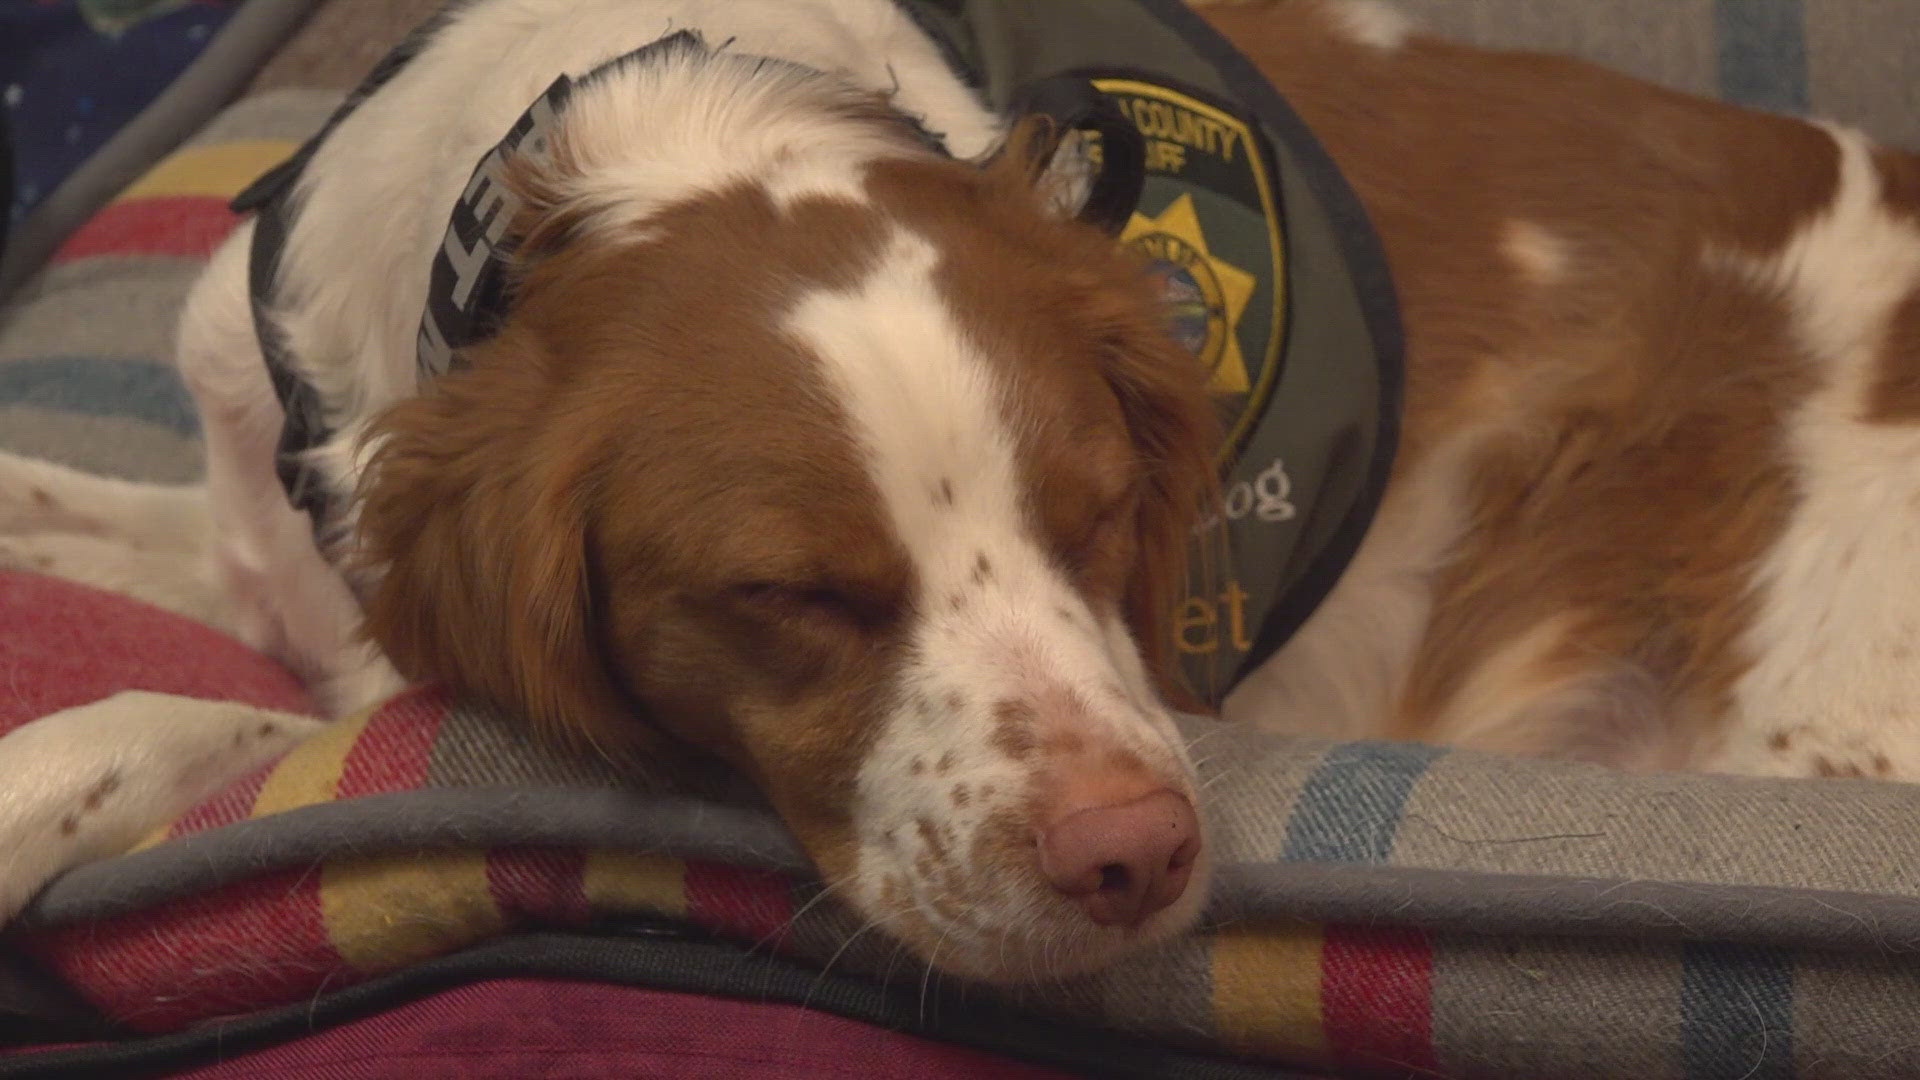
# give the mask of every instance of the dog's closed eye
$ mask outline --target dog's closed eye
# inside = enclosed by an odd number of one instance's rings
[[[817,624],[832,624],[858,630],[871,629],[887,621],[892,615],[892,605],[878,598],[841,585],[822,583],[792,583],[769,581],[751,581],[731,586],[725,595],[733,605],[758,617],[780,620],[802,620]]]
[[[1103,577],[1119,569],[1114,563],[1123,557],[1128,538],[1132,535],[1140,508],[1140,490],[1134,485],[1114,499],[1101,506],[1068,534],[1059,550],[1065,566],[1085,584],[1090,576]]]
[[[1084,550],[1098,544],[1113,534],[1131,529],[1140,504],[1141,496],[1140,488],[1136,485],[1128,488],[1122,495],[1103,506],[1089,519],[1084,529],[1078,538],[1077,547]]]

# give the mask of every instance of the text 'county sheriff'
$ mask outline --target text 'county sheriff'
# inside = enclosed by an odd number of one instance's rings
[[[1168,140],[1199,151],[1216,156],[1229,163],[1234,161],[1241,134],[1225,123],[1163,101],[1131,96],[1117,96],[1116,103],[1146,138]]]

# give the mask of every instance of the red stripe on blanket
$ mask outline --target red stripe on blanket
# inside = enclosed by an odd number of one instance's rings
[[[144,1033],[170,1031],[216,1016],[248,1014],[350,983],[346,964],[329,943],[319,907],[320,873],[311,867],[285,871],[117,918],[26,934],[21,943],[57,975],[112,1018]]]
[[[1322,953],[1322,1011],[1324,1032],[1334,1063],[1343,1069],[1382,1070],[1394,1073],[1435,1074],[1439,1066],[1432,1044],[1431,1000],[1433,965],[1431,946],[1424,934],[1410,930],[1332,926],[1326,928]]]
[[[334,796],[341,800],[376,794],[420,789],[427,786],[434,745],[451,707],[445,693],[435,688],[424,688],[399,695],[381,707],[346,755]]]
[[[198,196],[159,196],[126,200],[108,205],[79,229],[55,252],[55,263],[93,257],[147,255],[206,259],[239,221],[223,198]]]
[[[760,944],[775,944],[788,929],[794,916],[790,878],[777,873],[726,865],[689,861],[685,873],[685,892],[688,918],[714,929]]]
[[[547,848],[506,848],[489,851],[487,858],[488,884],[496,907],[511,920],[518,916],[537,922],[572,926],[585,925],[593,914],[583,887],[587,858],[583,850]]]

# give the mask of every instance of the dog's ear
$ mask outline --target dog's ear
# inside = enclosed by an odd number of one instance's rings
[[[362,486],[359,522],[362,558],[373,580],[366,604],[368,633],[404,674],[440,681],[455,691],[522,714],[542,730],[624,756],[637,748],[642,726],[606,664],[596,627],[588,548],[591,448],[546,413],[556,406],[549,361],[539,345],[510,330],[470,353],[468,364],[387,411],[369,434],[370,459]]]

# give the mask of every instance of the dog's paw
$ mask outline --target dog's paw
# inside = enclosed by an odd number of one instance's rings
[[[210,701],[142,691],[131,691],[43,717],[0,737],[0,925],[11,919],[52,878],[71,867],[123,852],[201,801],[280,756],[324,725],[315,719],[234,703]]]

